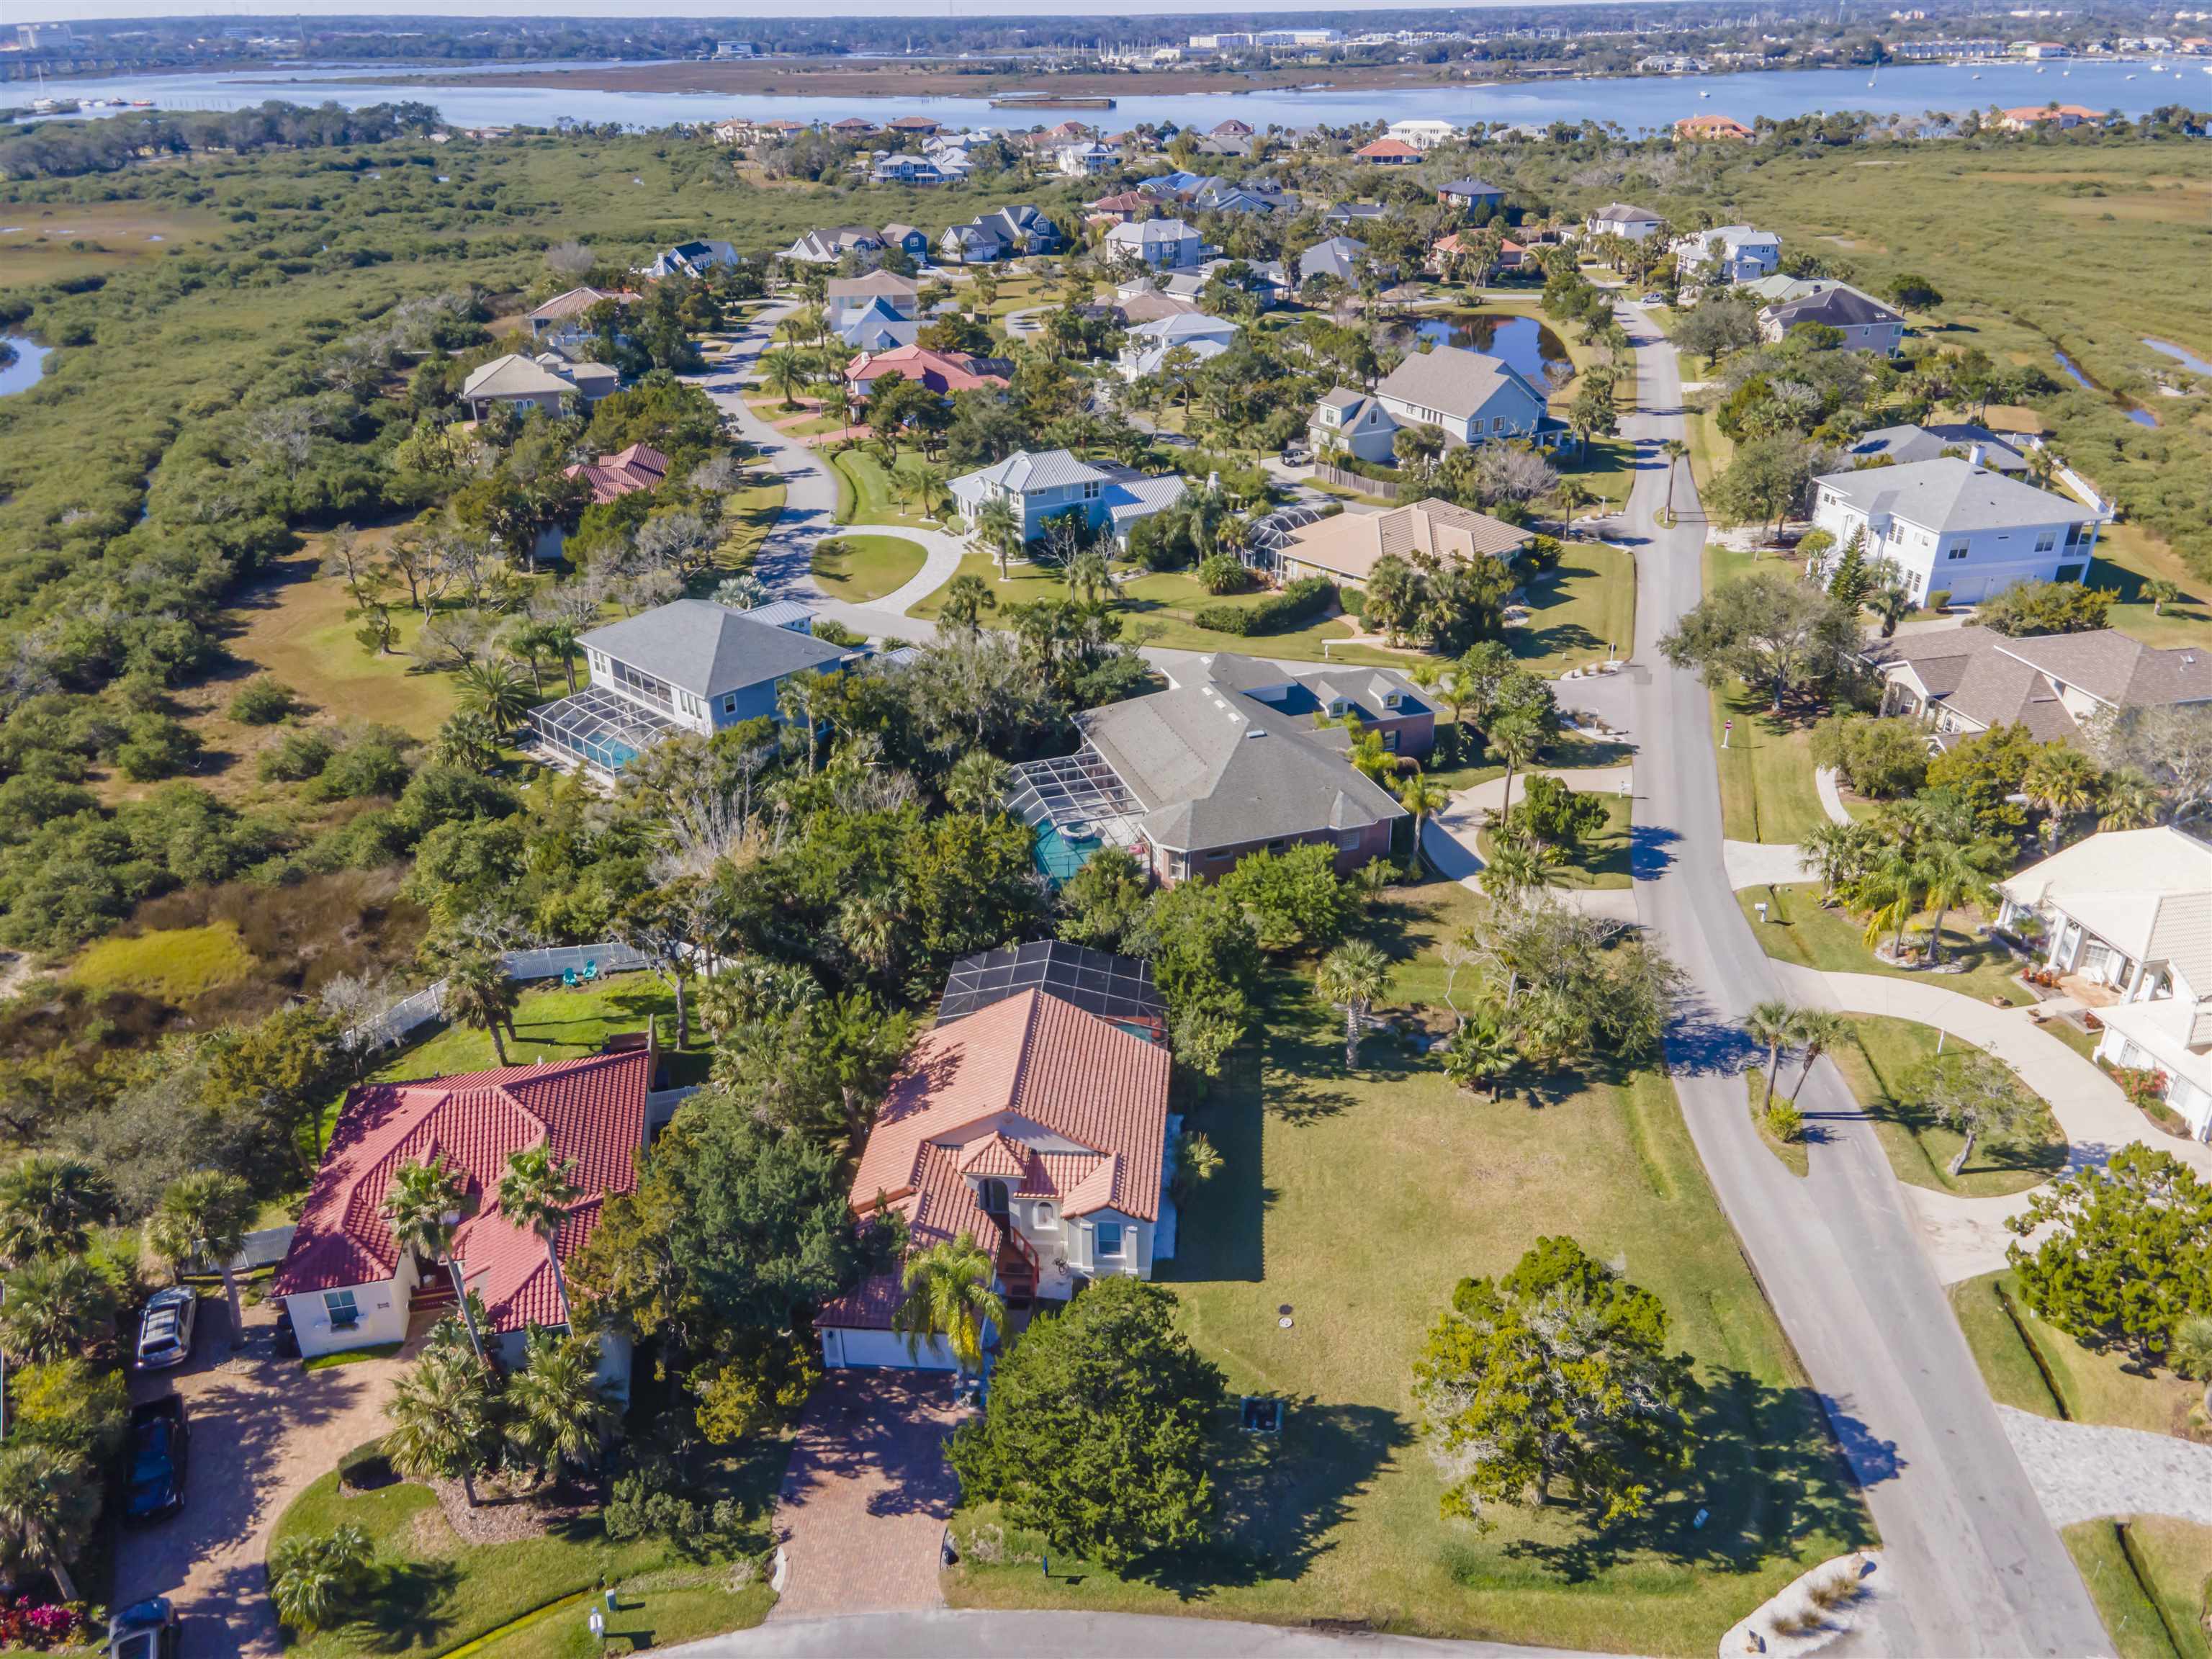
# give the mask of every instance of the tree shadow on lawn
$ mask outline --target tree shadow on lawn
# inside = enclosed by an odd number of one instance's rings
[[[375,1653],[402,1653],[410,1650],[439,1650],[449,1644],[453,1622],[459,1611],[453,1601],[464,1579],[459,1566],[447,1560],[407,1560],[376,1567],[373,1582],[357,1600],[355,1618],[336,1628],[358,1650]]]
[[[1636,1558],[1649,1558],[1704,1571],[1752,1571],[1770,1558],[1812,1553],[1832,1555],[1874,1544],[1875,1531],[1817,1394],[1808,1389],[1777,1387],[1730,1367],[1705,1375],[1704,1395],[1691,1413],[1698,1446],[1691,1474],[1639,1518],[1587,1525],[1568,1540],[1522,1539],[1505,1546],[1507,1557],[1541,1566],[1571,1583],[1584,1582]],[[1893,1449],[1869,1443],[1869,1458],[1855,1458],[1863,1480],[1883,1478],[1900,1468]],[[1704,1526],[1695,1524],[1700,1510],[1708,1512]]]

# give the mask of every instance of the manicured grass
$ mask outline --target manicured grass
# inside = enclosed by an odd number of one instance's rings
[[[1635,446],[1632,441],[1616,436],[1595,436],[1590,440],[1586,455],[1580,460],[1555,463],[1562,475],[1571,477],[1594,495],[1616,507],[1626,502],[1635,479]],[[1620,394],[1625,399],[1632,393],[1631,377],[1624,374],[1620,386]]]
[[[211,990],[243,981],[252,975],[257,962],[234,921],[221,921],[205,926],[151,931],[134,936],[110,938],[88,946],[70,968],[70,977],[94,994],[127,990],[180,1006]]]
[[[2000,945],[1966,931],[1971,913],[1950,912],[1942,933],[1945,959],[1968,964],[1963,973],[1925,974],[1899,969],[1878,958],[1864,942],[1862,923],[1839,908],[1823,908],[1816,883],[1746,888],[1736,897],[1769,957],[1827,971],[1894,975],[1982,1000],[1999,996],[2008,1006],[2024,1006],[2034,1000],[2026,988],[2014,981],[2010,957]],[[1767,920],[1761,924],[1753,906],[1759,900],[1769,903]]]
[[[663,981],[648,972],[615,975],[571,990],[555,979],[521,992],[514,1017],[515,1035],[506,1044],[509,1064],[574,1058],[599,1052],[611,1036],[643,1030],[649,1017],[657,1019],[664,1055],[674,1047],[674,1000]],[[404,1079],[488,1069],[499,1064],[488,1033],[454,1024],[436,1030],[434,1035],[392,1057],[373,1074],[380,1079]],[[699,1040],[695,1009],[692,1036]]]
[[[1066,597],[1066,586],[1056,569],[1036,563],[1009,562],[1006,580],[1001,580],[997,556],[981,551],[964,554],[955,576],[973,575],[984,582],[1001,609],[1007,605]],[[939,613],[950,583],[909,608],[909,616],[932,619]],[[985,613],[987,625],[1000,621],[996,613]]]
[[[2115,591],[2118,597],[2109,612],[2109,624],[2150,645],[2163,648],[2212,646],[2212,583],[2189,569],[2172,549],[2135,523],[2108,524],[2100,532],[2088,580],[2090,585]],[[2145,580],[2169,580],[2181,589],[2182,598],[2166,603],[2158,615],[2141,591]]]
[[[620,1542],[609,1539],[595,1513],[555,1528],[542,1536],[495,1545],[466,1545],[454,1534],[428,1488],[409,1482],[365,1493],[341,1495],[334,1472],[308,1487],[279,1520],[271,1540],[325,1534],[342,1522],[363,1528],[374,1547],[376,1583],[353,1604],[347,1621],[290,1644],[289,1651],[307,1659],[349,1655],[440,1656],[566,1596],[593,1589],[602,1577],[615,1586],[648,1575],[665,1575],[685,1587],[669,1595],[671,1619],[662,1619],[656,1595],[617,1596],[637,1604],[609,1620],[611,1635],[627,1614],[630,1629],[648,1631],[654,1643],[752,1626],[763,1618],[775,1598],[758,1581],[733,1594],[689,1583],[708,1576],[670,1544],[654,1537]],[[770,1440],[752,1452],[727,1458],[709,1478],[739,1500],[755,1527],[750,1547],[765,1549],[767,1505],[785,1455],[781,1443]],[[586,1607],[580,1604],[488,1645],[485,1650],[515,1655],[567,1652],[565,1626],[585,1637]]]
[[[817,544],[811,562],[812,574],[825,586],[830,597],[856,603],[876,599],[897,589],[920,572],[927,556],[923,547],[900,538],[879,535],[849,535],[827,538]]]
[[[1297,975],[1279,978],[1259,1021],[1260,1040],[1188,1118],[1225,1157],[1206,1203],[1185,1210],[1179,1255],[1156,1275],[1177,1293],[1194,1340],[1228,1372],[1232,1390],[1279,1392],[1291,1402],[1279,1442],[1239,1441],[1225,1495],[1231,1538],[1221,1554],[1182,1556],[1151,1581],[1054,1558],[1049,1581],[1034,1562],[978,1565],[971,1554],[945,1581],[954,1604],[1185,1612],[1287,1623],[1336,1619],[1412,1633],[1708,1655],[1717,1633],[1805,1567],[1871,1536],[1856,1498],[1840,1475],[1817,1407],[1718,1212],[1667,1083],[1657,1075],[1519,1079],[1499,1103],[1456,1091],[1431,1060],[1401,1058],[1379,1034],[1355,1073],[1343,1068],[1340,1026]],[[1496,1505],[1489,1532],[1438,1517],[1439,1474],[1418,1445],[1407,1395],[1411,1361],[1461,1276],[1506,1270],[1540,1235],[1565,1233],[1665,1300],[1673,1337],[1696,1356],[1709,1389],[1700,1468],[1644,1522],[1595,1528],[1558,1503],[1541,1513]],[[1443,883],[1394,890],[1373,922],[1403,969],[1386,1009],[1443,1005],[1440,946],[1473,912],[1474,896]],[[1690,1526],[1700,1504],[1713,1511],[1702,1531]]]
[[[390,1342],[358,1348],[341,1350],[303,1358],[301,1370],[309,1372],[397,1355],[404,1345],[399,1342]]]
[[[2124,1369],[2119,1353],[2094,1352],[2036,1316],[2021,1299],[2013,1272],[2005,1270],[1954,1284],[1948,1293],[1992,1396],[1997,1402],[2040,1415],[2174,1435],[2186,1434],[2203,1387],[2164,1372],[2146,1377]]]
[[[1806,1133],[1793,1140],[1784,1140],[1773,1131],[1767,1116],[1765,1080],[1763,1068],[1746,1072],[1747,1107],[1762,1142],[1792,1174],[1802,1179],[1809,1174],[1809,1151]],[[1787,1101],[1790,1074],[1786,1067],[1778,1082],[1773,1099],[1778,1103]]]
[[[1689,465],[1702,501],[1718,472],[1724,470],[1733,457],[1734,443],[1719,428],[1712,411],[1690,408],[1685,414]],[[1695,371],[1686,360],[1682,366],[1682,377],[1686,382],[1692,379]],[[1692,393],[1692,399],[1703,394]]]
[[[1739,684],[1726,692],[1711,692],[1712,723],[1722,794],[1725,836],[1735,841],[1796,843],[1826,820],[1814,778],[1809,725],[1787,715],[1773,716],[1765,696]]]
[[[1606,810],[1607,826],[1583,841],[1558,872],[1560,887],[1580,890],[1626,889],[1632,884],[1631,865],[1631,820],[1633,801],[1610,793],[1596,797]],[[1487,860],[1491,855],[1491,837],[1486,830],[1478,833],[1478,852]],[[1454,783],[1446,787],[1468,787]]]
[[[2039,1109],[2035,1125],[2013,1146],[1998,1146],[1982,1140],[1965,1169],[1954,1178],[1948,1171],[1964,1139],[1960,1133],[1934,1121],[1909,1103],[1909,1080],[1914,1069],[1936,1054],[1939,1034],[1933,1027],[1882,1016],[1850,1015],[1855,1038],[1829,1051],[1859,1102],[1875,1121],[1876,1133],[1899,1179],[1923,1188],[1975,1197],[1997,1196],[2034,1187],[2064,1170],[2068,1144],[2047,1107]],[[1954,1037],[1944,1041],[1944,1053],[1972,1048]],[[1785,1064],[1784,1081],[1793,1073]]]
[[[2203,1621],[2208,1576],[2212,1576],[2212,1528],[2164,1517],[2144,1517],[2126,1523],[2099,1519],[2067,1527],[2061,1534],[2096,1604],[2120,1659],[2202,1659],[2209,1651]]]
[[[718,554],[718,563],[734,570],[748,569],[768,536],[772,532],[786,502],[787,489],[780,479],[747,485],[732,492],[725,500],[723,520],[725,538]]]
[[[837,511],[839,522],[865,524],[891,523],[933,527],[936,523],[899,498],[892,477],[885,471],[880,459],[869,450],[855,447],[838,450],[831,458],[831,466],[838,479],[839,501]],[[896,464],[903,465],[919,458],[920,451],[907,447],[897,451]]]
[[[1570,667],[1605,659],[1607,647],[1624,655],[1633,647],[1636,574],[1632,554],[1595,544],[1567,544],[1558,568],[1528,585],[1523,594],[1530,612],[1525,626],[1509,629],[1503,637],[1515,656],[1536,672],[1553,676]]]

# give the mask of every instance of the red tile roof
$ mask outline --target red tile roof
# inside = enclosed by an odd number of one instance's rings
[[[1375,161],[1395,161],[1419,160],[1422,153],[1414,146],[1394,138],[1383,137],[1373,141],[1353,152],[1354,158]]]
[[[455,1246],[469,1288],[482,1295],[493,1328],[504,1332],[560,1322],[562,1315],[544,1246],[535,1234],[510,1222],[496,1208],[496,1188],[511,1153],[544,1141],[571,1169],[571,1180],[585,1194],[560,1229],[555,1245],[565,1266],[583,1246],[597,1224],[604,1194],[632,1191],[636,1182],[635,1154],[644,1143],[653,1054],[643,1048],[572,1060],[421,1080],[362,1085],[349,1091],[272,1291],[280,1297],[388,1281],[398,1271],[398,1250],[382,1207],[394,1173],[403,1164],[437,1162],[465,1179],[471,1212],[458,1230]]]
[[[994,1139],[1019,1144],[1032,1166],[1022,1179],[1048,1182],[1073,1214],[1109,1206],[1138,1220],[1158,1218],[1166,1123],[1170,1061],[1167,1050],[1042,992],[1031,991],[933,1030],[917,1042],[894,1081],[859,1163],[851,1193],[855,1211],[872,1211],[879,1194],[901,1209],[910,1194],[948,1204],[955,1196],[940,1183],[947,1175],[966,1192],[959,1161],[971,1153],[995,1163],[1011,1153],[978,1151],[973,1143]]]
[[[1009,382],[1001,375],[978,372],[978,360],[962,353],[939,352],[915,345],[905,345],[881,352],[859,354],[847,368],[846,379],[855,385],[867,384],[882,376],[896,372],[941,394],[988,386],[1004,388]]]
[[[567,477],[581,478],[591,487],[594,503],[604,503],[641,489],[656,487],[665,480],[670,464],[667,457],[648,445],[635,443],[612,455],[602,455],[596,465],[577,464],[564,470]]]

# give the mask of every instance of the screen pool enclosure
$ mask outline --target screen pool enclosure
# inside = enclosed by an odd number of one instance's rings
[[[1006,810],[1036,832],[1035,859],[1037,868],[1055,884],[1067,881],[1103,846],[1133,848],[1143,840],[1139,821],[1146,809],[1095,748],[1087,743],[1073,755],[1017,765]]]

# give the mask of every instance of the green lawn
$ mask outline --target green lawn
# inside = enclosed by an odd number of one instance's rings
[[[2133,522],[2104,526],[2088,578],[2091,586],[2113,590],[2118,597],[2109,612],[2110,624],[2148,644],[2162,648],[2212,647],[2212,583],[2191,570],[2171,548]],[[2154,616],[2153,604],[2141,595],[2142,583],[2152,577],[2171,580],[2181,589],[2182,598],[2167,603]]]
[[[920,527],[935,527],[936,522],[898,499],[894,483],[878,459],[867,450],[856,447],[839,450],[830,459],[838,482],[839,498],[836,514],[840,523],[900,524]],[[920,451],[903,447],[896,453],[896,461],[902,465],[919,458]]]
[[[2149,1516],[2122,1523],[2101,1519],[2066,1527],[2061,1534],[2083,1577],[2121,1659],[2202,1659],[2212,1653],[2204,1623],[2209,1592],[2212,1592],[2212,1528],[2166,1517]]]
[[[2042,1416],[2115,1425],[2161,1434],[2185,1434],[2203,1387],[2163,1372],[2146,1377],[2124,1369],[2118,1353],[2093,1352],[2033,1313],[2021,1298],[2013,1273],[2006,1269],[1952,1285],[1948,1293],[1993,1400]]]
[[[817,542],[811,560],[811,571],[832,598],[854,602],[873,600],[898,589],[921,571],[927,555],[921,545],[901,538],[879,535],[845,535]]]
[[[1722,794],[1725,836],[1735,841],[1796,843],[1826,820],[1814,778],[1809,724],[1785,716],[1778,719],[1769,713],[1768,699],[1739,684],[1725,693],[1711,692],[1712,723]]]
[[[1930,1026],[1881,1016],[1850,1016],[1855,1039],[1829,1051],[1857,1099],[1874,1118],[1878,1136],[1899,1179],[1917,1186],[1972,1197],[1995,1196],[2025,1190],[2063,1171],[2067,1156],[2067,1141],[2046,1107],[2039,1110],[2036,1125],[2014,1146],[1996,1146],[1983,1141],[1958,1177],[1947,1173],[1963,1141],[1960,1133],[1929,1119],[1903,1099],[1913,1069],[1936,1054],[1939,1033]],[[1945,1053],[1972,1047],[1951,1037],[1945,1042]],[[1784,1088],[1796,1073],[1785,1063]]]
[[[2002,947],[1966,930],[1972,914],[1949,913],[1942,933],[1945,959],[1966,963],[1964,973],[1926,975],[1899,969],[1877,958],[1864,941],[1862,923],[1841,909],[1823,908],[1817,883],[1747,888],[1737,892],[1739,903],[1769,957],[1827,971],[1900,975],[1981,1000],[2001,998],[2007,1006],[2025,1006],[2033,1000],[2027,989],[2014,981],[2011,959]],[[1760,922],[1753,905],[1761,900],[1770,905],[1765,922]]]
[[[1631,865],[1631,823],[1632,800],[1609,793],[1598,797],[1607,813],[1607,826],[1580,845],[1572,859],[1559,868],[1561,887],[1586,890],[1626,889],[1632,885]],[[1486,860],[1491,857],[1491,837],[1486,830],[1478,832],[1478,853]]]
[[[673,997],[662,981],[648,972],[618,974],[571,991],[556,979],[522,991],[514,1017],[515,1036],[506,1043],[509,1064],[570,1059],[599,1052],[611,1036],[642,1030],[649,1017],[656,1018],[665,1064],[680,1071],[694,1055],[667,1055],[675,1046]],[[372,1075],[385,1079],[415,1079],[488,1069],[499,1064],[488,1034],[466,1026],[424,1027],[435,1034],[390,1058]],[[695,1046],[700,1042],[695,1012],[692,1036]]]
[[[1633,649],[1636,578],[1633,555],[1595,544],[1570,543],[1557,569],[1530,584],[1523,592],[1530,612],[1525,626],[1507,630],[1504,640],[1515,656],[1536,672],[1549,675],[1605,658],[1608,646],[1623,656]]]
[[[708,1563],[688,1561],[677,1547],[655,1538],[619,1542],[608,1539],[594,1515],[532,1538],[498,1545],[468,1546],[454,1534],[428,1488],[408,1482],[361,1494],[341,1494],[334,1472],[309,1486],[279,1520],[271,1540],[326,1534],[341,1522],[362,1527],[374,1546],[376,1581],[343,1623],[289,1646],[301,1659],[373,1654],[398,1659],[441,1655],[579,1591],[592,1592],[603,1577],[610,1584],[667,1583],[681,1588],[617,1595],[629,1607],[610,1619],[610,1635],[623,1628],[650,1632],[652,1644],[757,1625],[775,1599],[759,1578],[734,1592],[699,1583]],[[708,1479],[741,1503],[752,1528],[748,1550],[768,1549],[767,1510],[786,1455],[781,1442],[770,1440],[751,1453],[726,1458]],[[580,1603],[486,1646],[485,1651],[514,1656],[568,1652],[589,1610]],[[724,1565],[714,1576],[726,1583],[730,1569]]]
[[[1054,1556],[1048,1581],[1018,1534],[1004,1564],[977,1564],[971,1551],[945,1580],[953,1604],[1185,1612],[1293,1624],[1323,1619],[1414,1633],[1679,1654],[1710,1654],[1719,1632],[1806,1567],[1872,1535],[1853,1491],[1841,1476],[1818,1410],[1715,1205],[1670,1090],[1662,1077],[1538,1079],[1494,1103],[1455,1091],[1431,1061],[1400,1060],[1378,1036],[1358,1073],[1345,1073],[1338,1021],[1311,998],[1303,975],[1279,979],[1259,1023],[1263,1036],[1189,1116],[1226,1160],[1206,1204],[1185,1210],[1179,1256],[1157,1273],[1178,1295],[1194,1340],[1229,1373],[1232,1391],[1279,1391],[1291,1402],[1280,1441],[1239,1441],[1224,1482],[1231,1540],[1221,1553],[1178,1559],[1158,1580],[1123,1577]],[[1645,1522],[1594,1528],[1557,1504],[1542,1514],[1499,1506],[1488,1532],[1438,1517],[1439,1476],[1416,1440],[1407,1399],[1411,1361],[1460,1277],[1507,1269],[1539,1235],[1568,1233],[1660,1295],[1710,1389],[1699,1469]],[[1404,965],[1389,1008],[1444,1006],[1439,945],[1470,915],[1474,898],[1453,884],[1395,890],[1376,928]],[[992,1516],[979,1510],[955,1521],[963,1536]]]
[[[780,480],[749,484],[732,492],[725,500],[723,522],[725,538],[717,556],[720,564],[733,570],[749,569],[762,544],[772,532],[784,507],[787,492],[785,485]]]
[[[1554,463],[1563,476],[1575,479],[1593,495],[1616,507],[1625,503],[1633,486],[1635,477],[1635,445],[1632,441],[1616,436],[1595,436],[1590,440],[1586,455],[1581,460]],[[1624,376],[1621,385],[1624,398],[1631,393],[1630,377]]]

